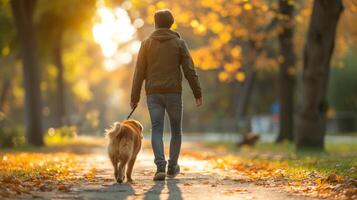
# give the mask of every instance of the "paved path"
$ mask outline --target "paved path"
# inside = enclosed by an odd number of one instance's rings
[[[96,149],[90,159],[84,161],[87,167],[91,167],[95,166],[96,175],[93,181],[81,183],[72,187],[69,192],[59,192],[61,191],[42,193],[37,193],[36,197],[40,199],[88,199],[93,200],[116,199],[145,199],[149,200],[162,199],[178,200],[183,199],[187,200],[212,199],[216,200],[257,199],[269,200],[306,199],[313,199],[305,197],[298,196],[281,191],[277,188],[266,188],[262,186],[257,186],[248,182],[246,177],[241,174],[229,175],[233,173],[215,169],[206,161],[182,156],[180,160],[182,172],[176,179],[154,182],[152,178],[154,171],[153,159],[151,149],[146,147],[141,152],[135,165],[133,177],[135,182],[132,184],[118,184],[114,182],[112,168],[104,148]],[[191,148],[188,146],[183,146],[183,148]],[[78,175],[83,176],[79,171]]]

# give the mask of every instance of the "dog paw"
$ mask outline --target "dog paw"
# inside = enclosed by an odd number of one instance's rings
[[[122,176],[122,177],[118,175],[116,178],[117,183],[123,183],[125,179],[125,176]]]
[[[124,178],[117,178],[117,183],[123,183],[124,182]]]
[[[127,183],[134,183],[134,180],[133,179],[129,179],[128,178]]]

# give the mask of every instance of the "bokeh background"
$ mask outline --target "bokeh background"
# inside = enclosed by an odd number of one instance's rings
[[[113,122],[125,119],[131,110],[129,106],[132,76],[140,42],[154,30],[153,15],[156,10],[167,8],[173,12],[176,21],[172,29],[179,32],[190,48],[200,79],[203,90],[203,106],[196,109],[191,91],[185,79],[183,92],[184,106],[183,129],[186,135],[193,134],[204,134],[219,138],[226,134],[237,135],[252,132],[275,140],[281,132],[281,95],[290,96],[287,115],[293,119],[297,117],[295,110],[299,110],[298,100],[301,96],[300,77],[303,67],[303,51],[313,5],[313,1],[295,0],[282,1],[287,8],[283,9],[279,1],[267,0],[195,0],[173,0],[169,1],[147,0],[41,0],[24,2],[5,0],[0,1],[0,146],[17,146],[26,143],[25,134],[33,120],[41,120],[40,130],[46,139],[58,135],[71,137],[75,135],[103,135],[104,129],[110,126]],[[357,132],[357,25],[357,2],[353,0],[343,0],[344,8],[339,21],[328,84],[327,133],[336,135],[341,134],[352,134]],[[143,91],[141,102],[133,117],[144,124],[146,133],[150,132],[150,122],[146,106],[146,99]],[[287,50],[280,47],[283,30],[290,30],[288,37],[292,42]],[[286,65],[286,58],[282,52],[287,52],[294,56],[292,63]],[[291,140],[294,125],[290,123],[287,135],[284,139]],[[33,101],[27,104],[25,99],[27,89],[32,95]],[[281,70],[284,63],[287,79],[281,78]],[[36,102],[40,104],[37,114],[31,115],[36,107]],[[23,69],[26,62],[35,67]],[[24,61],[23,54],[32,55]],[[21,9],[26,10],[25,14],[21,13]],[[40,91],[36,93],[36,84]]]

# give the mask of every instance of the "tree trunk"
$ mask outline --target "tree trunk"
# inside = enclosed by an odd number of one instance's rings
[[[294,84],[295,74],[291,73],[295,65],[295,57],[293,41],[294,33],[293,27],[294,19],[293,15],[294,7],[285,0],[280,0],[279,3],[280,9],[280,13],[286,17],[281,22],[282,30],[279,34],[278,39],[279,37],[280,50],[283,60],[280,65],[279,78],[279,82],[280,114],[280,125],[279,134],[277,138],[276,137],[276,142],[281,142],[285,140],[292,141],[293,139],[293,130],[294,96]]]
[[[241,120],[245,119],[249,101],[250,99],[253,88],[254,80],[255,82],[256,72],[253,70],[248,70],[246,73],[246,79],[243,84],[240,91],[241,96],[238,104],[237,115],[238,115],[238,119]]]
[[[4,112],[5,114],[6,110],[5,107],[7,107],[6,105],[7,101],[9,101],[8,97],[9,97],[11,90],[12,82],[11,74],[14,73],[14,67],[10,66],[14,64],[15,59],[15,55],[14,54],[2,58],[0,64],[0,66],[7,67],[11,70],[5,72],[6,75],[5,75],[2,86],[2,89],[0,93],[0,112]],[[6,76],[7,75],[9,76]]]
[[[6,79],[3,81],[3,85],[0,95],[1,93],[0,98],[0,112],[5,112],[5,111],[4,107],[6,102],[6,98],[8,95],[10,91],[11,87],[11,81],[10,79]]]
[[[302,77],[301,111],[298,118],[297,125],[296,146],[298,150],[311,149],[324,150],[324,140],[326,125],[326,112],[328,105],[326,97],[327,93],[328,81],[330,66],[330,62],[334,47],[337,24],[343,8],[341,0],[315,0],[314,3],[304,51],[304,65]]]
[[[39,63],[37,55],[37,48],[34,25],[33,24],[33,15],[36,4],[36,0],[11,0],[11,6],[19,39],[23,68],[25,95],[25,119],[26,139],[28,143],[37,146],[43,146],[42,123],[42,110],[40,86],[40,74]]]
[[[61,126],[65,125],[66,121],[65,99],[65,91],[64,74],[64,68],[62,58],[62,32],[59,31],[58,36],[54,44],[53,51],[54,61],[55,65],[57,68],[57,96],[57,126]]]
[[[239,94],[238,102],[235,111],[235,119],[238,123],[238,129],[240,129],[241,122],[248,126],[246,131],[251,131],[250,122],[250,118],[246,116],[247,109],[249,104],[251,95],[256,77],[256,72],[254,67],[256,60],[260,54],[263,50],[263,46],[257,47],[255,40],[249,40],[245,45],[248,50],[245,54],[244,58],[248,58],[245,64],[246,79],[243,84],[238,85],[237,89]],[[273,19],[264,29],[263,32],[268,32],[272,30],[277,24],[277,20]],[[264,43],[267,41],[265,40],[262,42]]]
[[[247,109],[249,105],[250,99],[252,93],[255,80],[256,76],[256,72],[254,68],[254,65],[257,57],[258,57],[262,50],[262,48],[257,48],[254,41],[249,41],[247,45],[249,50],[247,51],[248,57],[247,55],[246,68],[245,74],[246,72],[246,78],[243,83],[238,90],[240,97],[239,95],[238,103],[236,109],[236,120],[238,123],[238,129],[242,129],[241,128],[245,129],[244,132],[249,132],[251,131],[250,122],[250,118],[246,116]]]

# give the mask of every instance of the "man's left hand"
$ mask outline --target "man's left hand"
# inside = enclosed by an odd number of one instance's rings
[[[131,102],[130,105],[132,109],[136,108],[138,104],[137,102]]]

